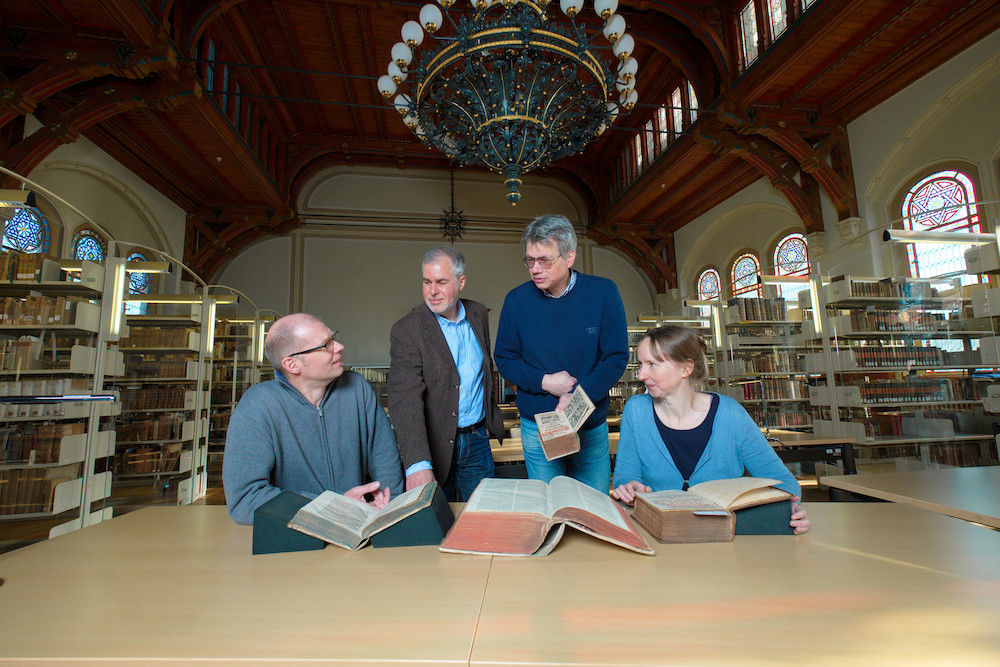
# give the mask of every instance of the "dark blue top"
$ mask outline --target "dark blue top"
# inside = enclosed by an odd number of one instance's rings
[[[711,437],[716,413],[719,405],[719,395],[712,393],[711,398],[711,405],[706,417],[699,425],[692,429],[682,430],[673,429],[663,424],[653,410],[653,417],[661,438],[684,481],[683,490],[687,489],[689,480]]]
[[[542,375],[565,370],[574,376],[595,405],[595,410],[582,427],[591,428],[604,423],[609,402],[608,391],[620,379],[628,359],[626,319],[623,305],[616,284],[608,279],[577,272],[577,281],[573,289],[559,298],[551,298],[529,281],[511,290],[506,296],[499,320],[495,351],[496,364],[503,378],[518,386],[517,403],[521,417],[532,419],[536,413],[554,410],[559,400],[541,389]]]

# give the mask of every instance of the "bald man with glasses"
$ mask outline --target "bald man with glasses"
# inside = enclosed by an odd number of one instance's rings
[[[234,410],[228,428],[223,465],[223,481],[229,514],[237,523],[252,523],[254,510],[286,489],[311,498],[328,489],[360,500],[369,497],[368,503],[381,509],[404,485],[401,463],[392,428],[370,385],[358,374],[344,369],[341,357],[344,347],[330,328],[314,315],[299,313],[277,319],[268,331],[264,350],[275,371],[275,378],[250,387]]]

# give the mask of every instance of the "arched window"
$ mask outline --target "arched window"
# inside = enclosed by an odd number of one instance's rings
[[[151,290],[151,274],[147,273],[128,272],[128,290],[129,294],[149,294]],[[147,314],[149,304],[137,302],[126,302],[125,309],[125,314],[136,315]],[[139,252],[132,252],[126,259],[127,262],[144,262],[149,261],[147,257]]]
[[[731,283],[733,296],[748,297],[761,297],[761,289],[759,280],[760,272],[760,262],[756,255],[750,252],[742,253],[733,263],[731,271]]]
[[[918,231],[960,231],[977,233],[982,231],[974,184],[967,174],[954,170],[937,171],[918,181],[905,195],[902,205],[901,214],[905,228]],[[907,249],[911,275],[917,277],[961,276],[963,284],[977,282],[977,277],[965,275],[964,246],[952,244],[908,244]]]
[[[14,208],[12,216],[4,225],[2,244],[4,248],[14,249],[27,253],[40,253],[49,251],[50,231],[48,222],[38,209],[24,207],[26,208]]]
[[[721,291],[721,280],[719,272],[713,268],[707,268],[699,276],[697,282],[697,294],[699,300],[713,300],[719,298]]]
[[[809,261],[807,241],[804,235],[800,233],[791,233],[782,238],[776,245],[773,258],[776,276],[809,276]],[[807,288],[807,285],[777,285],[777,294],[789,300],[796,299],[799,292]]]
[[[84,228],[77,232],[74,236],[72,242],[72,256],[74,259],[101,262],[105,260],[107,244],[102,236],[92,229]]]

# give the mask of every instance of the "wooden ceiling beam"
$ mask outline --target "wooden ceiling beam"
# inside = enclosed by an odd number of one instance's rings
[[[272,0],[272,6],[278,20],[277,30],[272,35],[272,39],[279,35],[283,36],[288,46],[294,67],[302,72],[306,69],[304,59],[302,45],[294,26],[290,24],[287,14],[285,5],[282,0]],[[308,110],[315,114],[321,132],[325,133],[329,131],[329,127],[322,109],[317,104],[308,104]],[[299,76],[302,87],[311,99],[320,99],[315,87],[310,79],[304,73]]]

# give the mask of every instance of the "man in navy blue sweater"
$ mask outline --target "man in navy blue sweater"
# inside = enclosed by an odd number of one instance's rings
[[[562,215],[546,215],[535,219],[526,228],[521,240],[531,280],[508,292],[501,313],[494,356],[501,375],[518,387],[517,402],[521,418],[521,441],[529,477],[548,481],[558,475],[569,475],[604,493],[610,489],[610,465],[606,417],[609,389],[620,379],[627,362],[627,331],[623,304],[616,285],[611,280],[574,271],[577,241],[571,222]],[[566,457],[547,461],[542,450],[534,414],[563,408],[578,383],[595,404],[595,410],[579,431],[581,451]]]

